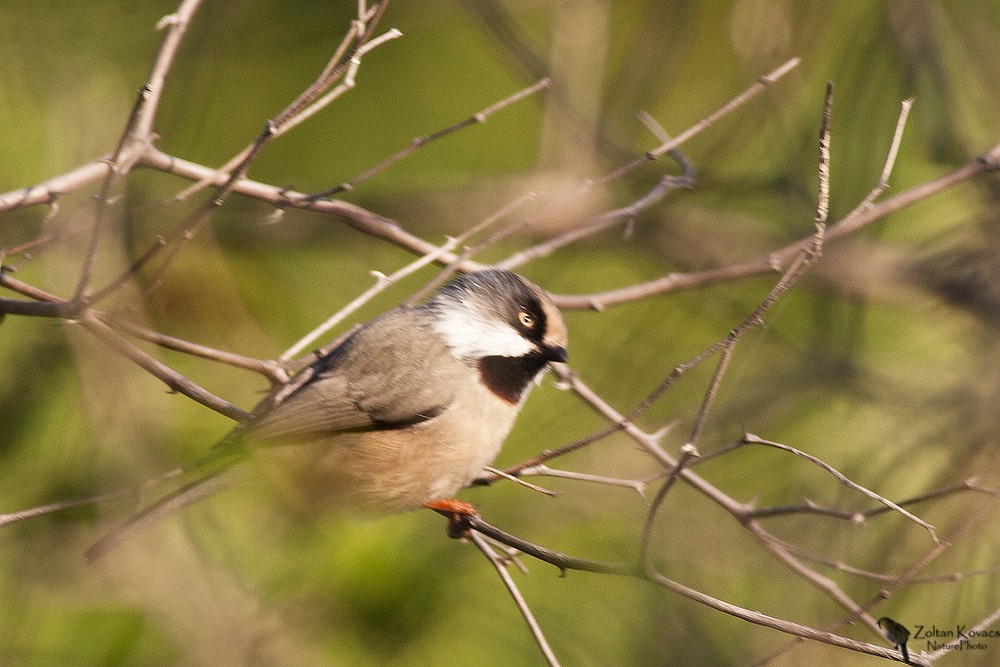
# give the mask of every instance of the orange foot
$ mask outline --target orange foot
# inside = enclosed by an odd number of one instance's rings
[[[443,499],[426,502],[424,506],[449,518],[448,535],[453,538],[466,537],[469,531],[468,518],[479,516],[479,512],[474,506],[467,502],[455,499]]]

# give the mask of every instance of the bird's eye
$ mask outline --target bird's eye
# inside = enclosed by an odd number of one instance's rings
[[[535,325],[535,318],[529,313],[525,311],[520,311],[518,316],[520,324],[527,329],[532,329]]]

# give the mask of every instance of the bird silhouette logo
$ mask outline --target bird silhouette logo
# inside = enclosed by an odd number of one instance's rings
[[[878,619],[877,624],[884,630],[886,638],[901,652],[904,662],[909,665],[910,663],[907,646],[907,642],[910,636],[910,631],[904,626],[898,622],[888,617],[882,617]]]

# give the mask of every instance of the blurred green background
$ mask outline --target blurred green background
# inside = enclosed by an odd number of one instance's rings
[[[762,0],[723,2],[395,1],[379,27],[404,33],[365,57],[356,88],[312,120],[269,146],[250,171],[255,179],[312,193],[350,179],[418,137],[455,123],[550,73],[559,91],[538,95],[422,149],[345,196],[437,244],[466,229],[520,194],[536,189],[549,196],[513,220],[533,219],[533,226],[478,256],[488,263],[557,233],[586,214],[628,204],[677,165],[654,162],[581,203],[556,205],[560,195],[657,145],[635,114],[645,110],[676,135],[793,55],[803,61],[790,75],[683,147],[698,170],[697,185],[642,213],[625,236],[620,227],[520,269],[555,293],[587,293],[755,257],[808,234],[815,207],[817,138],[826,81],[834,82],[831,221],[850,211],[877,181],[902,99],[916,97],[889,194],[945,174],[1000,142],[1000,3],[905,0],[868,3]],[[542,665],[542,659],[495,572],[472,547],[448,539],[438,516],[418,512],[372,522],[298,511],[252,485],[229,492],[140,537],[92,567],[82,551],[132,508],[128,502],[72,511],[0,528],[0,664],[21,665],[443,665]],[[900,499],[976,477],[986,486],[997,484],[1000,310],[997,177],[986,175],[910,207],[828,247],[823,261],[739,348],[699,448],[709,452],[748,431],[804,449],[888,498]],[[175,394],[70,323],[10,316],[0,324],[0,513],[115,489],[195,459],[229,428],[228,420]],[[275,225],[263,204],[233,196],[146,300],[131,288],[113,305],[163,332],[251,356],[272,358],[371,284],[370,271],[395,271],[413,257],[326,216],[290,211]],[[175,7],[170,1],[5,1],[0,10],[0,192],[32,185],[112,150],[160,40],[153,25]],[[220,165],[247,144],[322,69],[356,10],[356,2],[208,1],[198,12],[170,75],[156,126],[162,151],[208,165]],[[565,665],[746,665],[771,654],[788,638],[710,610],[643,582],[557,570],[524,558],[530,573],[514,575]],[[572,367],[607,400],[625,413],[676,366],[719,338],[751,311],[775,281],[773,275],[651,298],[599,312],[569,312]],[[774,559],[725,513],[689,488],[674,490],[654,534],[656,559],[667,576],[734,603],[818,628],[846,612]],[[464,492],[490,520],[528,539],[584,557],[634,560],[648,499],[616,487],[540,479],[561,494],[552,499],[508,483]],[[996,606],[997,518],[994,513],[961,536],[923,575],[988,570],[956,581],[908,585],[874,610],[912,627],[972,625]],[[776,535],[828,558],[880,573],[899,575],[933,546],[925,531],[893,514],[858,525],[808,515],[767,521]],[[698,471],[736,499],[767,505],[815,501],[853,510],[871,503],[798,458],[752,448],[708,462]],[[100,276],[111,276],[194,206],[162,203],[189,183],[140,169],[116,190],[115,241],[102,249]],[[532,396],[498,463],[508,464],[590,433],[604,424],[592,411],[548,381]],[[11,257],[17,278],[61,295],[73,293],[84,237],[76,235],[31,257]],[[712,371],[709,365],[686,376],[640,423],[650,431],[674,424],[663,445],[673,452],[684,442]],[[1,214],[0,248],[87,220],[89,190],[62,198],[58,212],[34,208]],[[251,408],[267,386],[246,372],[157,350],[161,359],[241,407]],[[559,468],[633,478],[649,476],[657,467],[618,435],[557,462]],[[914,507],[945,536],[986,502],[967,492]],[[878,660],[807,642],[769,664],[868,665]],[[871,599],[885,583],[817,566],[858,602]],[[355,322],[394,306],[433,274],[426,270],[367,305]],[[941,664],[998,664],[1000,638],[983,648],[946,657]],[[864,626],[842,632],[878,644]]]

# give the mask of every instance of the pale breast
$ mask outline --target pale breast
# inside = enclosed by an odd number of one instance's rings
[[[513,424],[520,406],[502,400],[479,383],[470,381],[468,386],[445,411],[430,420],[400,428],[350,433],[341,433],[309,440],[300,444],[272,447],[257,452],[257,456],[270,470],[270,474],[295,497],[300,497],[311,506],[314,502],[357,509],[367,513],[382,514],[418,508],[431,500],[449,498],[483,473],[483,468],[495,459]]]

